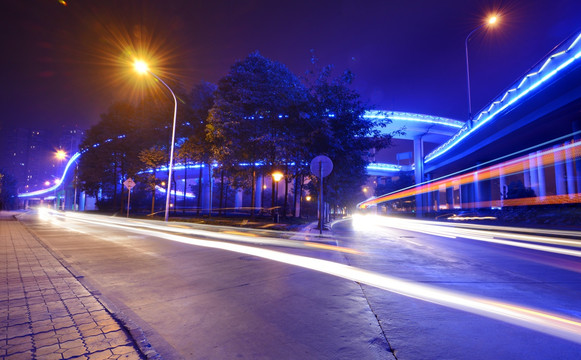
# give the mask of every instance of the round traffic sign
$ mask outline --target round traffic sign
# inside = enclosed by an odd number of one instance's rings
[[[328,157],[324,155],[319,155],[312,160],[310,164],[310,169],[313,174],[318,177],[321,178],[328,176],[332,172],[333,168],[333,164],[332,160]]]

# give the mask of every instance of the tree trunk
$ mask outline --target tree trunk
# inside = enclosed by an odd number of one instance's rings
[[[152,189],[152,199],[151,210],[151,214],[153,215],[155,211],[155,199],[156,191],[155,187],[156,179],[156,174],[155,169],[153,173],[153,177],[152,182],[153,180]]]
[[[297,217],[296,211],[297,207],[297,202],[298,180],[298,176],[295,172],[294,180],[293,197],[293,202],[292,215],[293,217]]]
[[[283,208],[283,212],[282,216],[285,217],[286,217],[287,213],[287,209],[288,193],[288,188],[289,180],[288,182],[286,176],[284,180],[285,182],[285,191]]]
[[[201,162],[200,164],[199,171],[198,186],[198,190],[197,209],[197,215],[201,214],[200,213],[201,206],[202,188],[203,166],[202,168],[203,164]]]
[[[224,183],[224,170],[222,166],[221,171],[221,175],[220,194],[220,200],[219,205],[220,203],[219,215],[222,215],[222,210],[224,205],[223,203],[224,197],[223,199]]]
[[[255,204],[256,184],[256,171],[253,167],[252,175],[251,192],[251,203],[250,218],[253,219],[255,218],[255,208],[256,202]]]
[[[185,213],[185,210],[187,206],[187,166],[188,162],[185,158],[184,160],[185,164],[184,169],[184,187],[183,202],[183,206],[182,213]]]

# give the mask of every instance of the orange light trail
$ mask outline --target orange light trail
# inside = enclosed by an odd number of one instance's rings
[[[430,192],[438,191],[441,187],[450,188],[456,186],[469,184],[474,182],[475,174],[479,182],[483,181],[524,172],[530,168],[529,161],[529,156],[525,155],[516,159],[500,164],[490,166],[480,170],[429,183],[393,193],[388,194],[365,201],[359,204],[359,208],[363,209],[383,202],[410,197]],[[491,207],[510,206],[564,204],[578,203],[581,202],[581,193],[561,195],[550,195],[542,197],[511,199],[499,200],[481,201],[476,204],[464,204],[469,208],[478,205],[477,207]],[[563,163],[568,159],[572,161],[581,157],[581,141],[577,141],[566,144],[554,149],[545,150],[536,156],[536,161],[540,167],[553,165],[557,163]]]

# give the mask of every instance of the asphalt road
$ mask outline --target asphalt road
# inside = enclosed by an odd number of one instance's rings
[[[88,220],[82,221],[62,217],[50,220],[40,220],[31,214],[20,218],[25,224],[95,290],[141,328],[156,351],[165,359],[394,359],[378,323],[357,283],[314,271],[247,254],[193,245],[156,236],[153,232],[137,232],[95,224]],[[276,246],[297,253],[306,253],[334,261],[344,259],[338,253],[322,250],[308,250]],[[243,233],[235,229],[221,228],[222,234],[249,240],[260,239],[255,232]],[[207,238],[208,232],[184,236],[184,240]],[[171,224],[173,230],[188,230],[188,225]],[[228,245],[232,242],[214,241],[210,242]]]
[[[25,216],[25,223],[97,291],[143,329],[152,345],[167,359],[221,359],[225,358],[286,359],[581,359],[581,266],[577,252],[575,234],[532,238],[535,234],[511,234],[470,229],[435,229],[429,224],[401,221],[341,222],[334,225],[334,237],[295,236],[291,239],[274,233],[226,228],[207,228],[182,224],[157,227],[153,222],[137,222],[120,219],[95,223],[95,218],[71,215],[57,220],[40,220],[32,216]],[[570,245],[539,243],[540,239],[560,242],[569,236],[574,238]],[[130,223],[138,228],[125,228]],[[551,253],[552,249],[566,254]]]
[[[581,317],[581,265],[580,252],[575,256],[552,253],[553,248],[559,252],[576,251],[576,246],[566,246],[537,242],[546,240],[559,242],[573,237],[573,245],[581,246],[580,234],[561,234],[557,238],[547,235],[538,239],[529,237],[538,235],[539,230],[522,234],[499,231],[491,234],[481,229],[475,230],[459,228],[440,230],[424,223],[399,219],[388,221],[381,217],[378,221],[356,222],[354,230],[351,221],[335,224],[334,229],[342,244],[363,251],[363,256],[347,255],[350,265],[408,280],[412,282],[495,301],[501,305],[511,305],[534,311],[546,320],[552,314],[580,324]],[[534,330],[386,291],[363,284],[369,303],[376,314],[398,359],[581,359],[581,344],[543,333],[548,330],[542,323]],[[518,245],[546,246],[543,250],[523,248]],[[517,242],[513,236],[520,237]]]

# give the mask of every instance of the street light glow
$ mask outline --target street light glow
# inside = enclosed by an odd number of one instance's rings
[[[283,177],[283,174],[279,172],[274,172],[272,175],[273,178],[275,182],[279,182]]]
[[[491,25],[496,23],[498,19],[499,18],[495,15],[491,16],[488,20],[488,24],[490,24]]]
[[[65,159],[67,155],[65,151],[61,149],[59,149],[55,154],[56,159],[60,160],[64,160]]]
[[[148,64],[141,60],[135,60],[134,65],[135,70],[139,73],[142,74],[149,72],[149,69]]]

